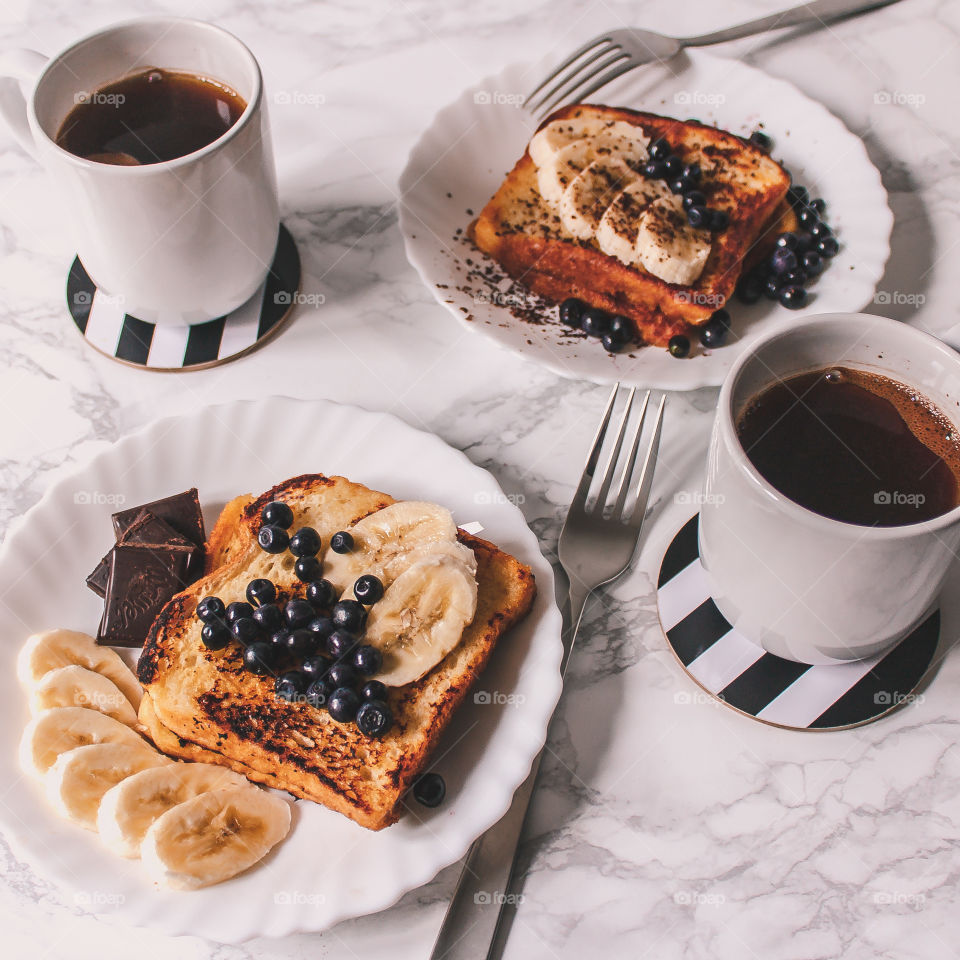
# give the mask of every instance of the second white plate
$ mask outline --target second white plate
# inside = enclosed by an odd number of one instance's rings
[[[515,64],[466,91],[439,112],[412,151],[401,179],[400,223],[408,257],[435,296],[466,327],[563,376],[600,382],[619,381],[644,387],[681,390],[720,384],[737,356],[757,337],[798,315],[766,299],[750,308],[732,300],[733,331],[726,346],[677,360],[658,347],[636,348],[616,356],[558,323],[555,311],[509,280],[490,281],[503,272],[465,239],[465,228],[486,203],[521,154],[538,123],[522,106],[523,96],[556,64],[552,57],[537,64]],[[870,301],[888,258],[893,218],[881,180],[861,141],[824,107],[789,83],[738,62],[693,50],[662,65],[643,66],[603,89],[594,101],[682,118],[692,117],[745,136],[760,127],[775,140],[773,155],[791,171],[795,181],[827,201],[827,218],[841,243],[841,252],[812,287],[807,313],[858,311]]]

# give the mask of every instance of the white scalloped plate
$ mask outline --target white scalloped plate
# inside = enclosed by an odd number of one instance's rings
[[[563,376],[600,382],[619,381],[644,387],[681,390],[720,384],[737,356],[755,339],[798,315],[765,299],[750,308],[732,300],[733,334],[726,346],[678,360],[659,347],[637,348],[616,356],[556,321],[556,310],[520,292],[508,281],[491,287],[470,274],[494,264],[463,238],[463,232],[523,152],[538,123],[517,103],[556,63],[552,56],[536,64],[515,64],[469,89],[440,111],[413,149],[401,178],[400,224],[408,258],[437,299],[466,327]],[[738,62],[693,50],[665,64],[639,68],[603,89],[594,101],[684,118],[692,117],[746,136],[760,125],[775,141],[773,156],[782,160],[798,182],[827,201],[827,217],[841,243],[841,253],[811,288],[808,313],[857,311],[870,302],[888,257],[893,218],[880,177],[862,143],[833,114],[789,83]],[[523,306],[537,322],[515,318],[511,306]]]
[[[560,693],[560,615],[554,600],[553,575],[519,509],[509,502],[492,476],[434,436],[411,427],[392,416],[328,402],[273,398],[206,407],[189,416],[160,420],[114,444],[73,475],[59,480],[15,527],[0,550],[0,580],[5,586],[0,618],[5,661],[0,668],[0,825],[20,857],[61,887],[68,901],[111,920],[227,942],[325,929],[339,921],[384,909],[464,854],[472,840],[501,817],[544,741],[547,724]],[[487,704],[468,699],[446,733],[430,767],[444,776],[448,797],[433,811],[410,801],[399,823],[375,833],[306,800],[295,803],[292,833],[259,866],[224,884],[192,893],[158,891],[146,878],[138,861],[121,860],[101,846],[95,834],[61,820],[44,801],[42,785],[20,773],[16,748],[29,711],[13,663],[22,639],[33,631],[59,626],[95,631],[101,605],[83,581],[111,541],[110,517],[120,496],[130,506],[197,485],[209,526],[226,501],[241,492],[259,492],[288,477],[308,472],[339,473],[400,498],[432,500],[450,507],[458,523],[481,522],[482,535],[533,567],[539,588],[535,609],[498,647],[477,689],[492,692]]]

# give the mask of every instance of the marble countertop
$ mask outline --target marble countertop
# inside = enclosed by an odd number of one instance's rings
[[[558,378],[464,331],[436,304],[405,259],[396,216],[396,182],[410,147],[438,108],[467,85],[513,60],[568,50],[605,27],[636,25],[676,34],[703,32],[783,7],[789,0],[602,2],[571,0],[280,2],[269,4],[216,0],[153,2],[9,0],[0,9],[0,47],[29,46],[49,53],[101,25],[139,13],[172,12],[217,21],[247,41],[261,61],[268,91],[308,91],[271,110],[284,218],[299,241],[308,283],[326,294],[322,309],[305,308],[267,348],[219,369],[182,376],[130,370],[95,353],[77,337],[63,308],[63,284],[73,252],[41,171],[0,129],[0,492],[0,531],[35,502],[51,481],[152,417],[212,402],[279,392],[388,410],[460,447],[517,498],[552,560],[562,517],[608,390]],[[683,495],[699,488],[715,390],[671,396],[648,537],[634,570],[590,606],[549,747],[522,855],[528,874],[506,957],[798,958],[949,958],[960,952],[955,888],[960,860],[959,657],[950,655],[921,699],[867,728],[828,734],[791,733],[750,721],[703,698],[677,667],[658,628],[652,585],[661,550],[690,512]],[[955,124],[960,6],[943,0],[908,0],[830,29],[759,37],[718,49],[791,81],[834,111],[864,140],[883,177],[896,217],[891,261],[875,309],[960,341],[955,264],[960,237],[960,137]],[[163,959],[427,957],[458,872],[456,864],[382,914],[341,924],[328,932],[229,946],[120,928],[86,915],[0,842],[0,920],[6,956],[83,960],[127,956]]]

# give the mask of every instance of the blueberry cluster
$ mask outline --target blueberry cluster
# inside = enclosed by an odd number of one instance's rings
[[[281,666],[291,667],[278,676],[273,689],[279,698],[327,709],[333,719],[344,723],[355,721],[362,734],[380,738],[394,723],[384,683],[371,678],[383,667],[380,649],[360,642],[366,624],[368,607],[380,600],[384,592],[383,583],[374,575],[363,575],[354,584],[354,599],[337,600],[333,585],[321,577],[321,565],[317,557],[322,544],[315,529],[303,526],[291,536],[287,533],[294,521],[289,506],[277,500],[264,506],[258,541],[265,551],[277,554],[288,548],[296,557],[296,577],[306,584],[303,597],[291,597],[282,604],[275,584],[266,578],[252,579],[245,589],[246,600],[226,604],[217,596],[204,597],[197,606],[197,616],[204,624],[200,634],[207,649],[219,650],[235,639],[243,648],[244,668],[257,675],[273,674]],[[353,538],[344,530],[331,537],[331,548],[343,554],[353,549]]]
[[[708,208],[706,196],[699,188],[702,177],[701,167],[696,163],[684,164],[680,157],[673,153],[666,139],[658,138],[650,143],[648,150],[649,158],[643,168],[644,175],[649,178],[666,180],[672,193],[681,195],[683,207],[691,226],[717,232],[724,230],[729,225],[729,214],[724,210]]]
[[[788,190],[788,199],[796,214],[801,229],[781,234],[776,238],[776,246],[769,258],[741,278],[737,287],[737,294],[742,303],[753,304],[764,295],[790,309],[799,309],[807,305],[806,285],[820,275],[828,263],[839,251],[839,245],[824,217],[826,203],[820,198],[811,199],[806,188],[795,184]]]
[[[589,336],[599,338],[607,351],[614,353],[621,351],[633,338],[633,326],[628,318],[611,314],[598,308],[589,306],[582,301],[575,298],[568,298],[561,303],[559,310],[560,319],[566,326],[581,330]]]

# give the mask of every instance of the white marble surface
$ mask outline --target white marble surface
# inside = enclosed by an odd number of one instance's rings
[[[525,496],[524,512],[552,557],[562,516],[607,390],[557,379],[461,330],[431,298],[405,260],[395,216],[396,179],[417,133],[459,89],[514,59],[569,49],[605,26],[640,25],[677,33],[705,31],[786,5],[772,0],[609,2],[433,2],[279,3],[9,0],[0,7],[0,46],[26,45],[49,52],[96,26],[137,13],[174,12],[215,20],[242,36],[261,60],[269,92],[299,94],[272,106],[283,210],[304,254],[307,291],[325,293],[323,308],[304,310],[269,348],[220,369],[192,375],[158,375],[127,369],[90,351],[70,327],[61,294],[72,251],[42,174],[0,129],[0,397],[0,529],[35,502],[52,479],[153,416],[214,401],[279,392],[325,397],[386,410],[434,431],[494,473],[508,492]],[[648,540],[635,570],[589,610],[550,747],[523,855],[529,872],[507,957],[650,956],[660,958],[946,958],[956,955],[959,930],[955,891],[960,833],[960,759],[958,753],[960,658],[951,654],[921,700],[871,727],[835,734],[794,734],[754,723],[699,698],[664,647],[650,587],[663,545],[690,510],[674,498],[698,487],[715,391],[672,397]],[[883,299],[873,308],[960,341],[955,279],[960,229],[960,143],[956,120],[960,5],[943,0],[909,0],[832,29],[747,40],[721,50],[789,79],[824,102],[864,138],[884,178],[897,219]],[[84,914],[11,853],[0,843],[0,926],[5,956],[58,958],[347,958],[388,955],[397,960],[427,956],[458,870],[455,866],[387,912],[341,925],[329,932],[233,947],[118,928]],[[958,617],[949,615],[945,632],[955,637]]]

